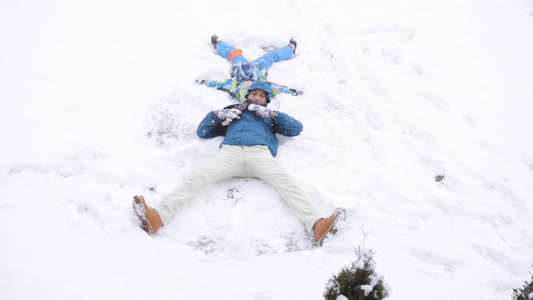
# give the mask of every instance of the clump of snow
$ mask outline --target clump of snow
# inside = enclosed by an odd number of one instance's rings
[[[375,285],[379,283],[381,279],[382,280],[383,280],[383,276],[375,275],[371,275],[370,277],[371,281],[370,284],[366,285],[362,285],[360,286],[361,288],[364,292],[365,296],[368,296],[373,289],[374,289]]]

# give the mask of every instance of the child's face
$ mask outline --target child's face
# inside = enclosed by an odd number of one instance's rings
[[[249,92],[248,99],[252,102],[258,104],[265,104],[267,100],[267,94],[264,90],[260,89],[255,89]]]

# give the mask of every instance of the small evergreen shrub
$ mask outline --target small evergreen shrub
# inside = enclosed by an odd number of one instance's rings
[[[531,273],[532,277],[530,282],[525,281],[525,284],[522,289],[513,289],[513,296],[512,300],[533,300],[533,273]]]
[[[389,289],[384,285],[383,276],[378,275],[375,270],[375,263],[373,259],[374,251],[364,251],[359,246],[356,250],[357,260],[347,267],[342,268],[338,274],[333,276],[328,282],[323,296],[328,300],[378,300],[386,298],[389,294]]]

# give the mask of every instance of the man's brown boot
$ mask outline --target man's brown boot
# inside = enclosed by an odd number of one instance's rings
[[[154,208],[150,208],[146,203],[143,196],[139,195],[138,196],[134,196],[132,204],[135,213],[141,222],[140,227],[150,235],[153,235],[159,228],[163,226],[161,218],[158,212]]]
[[[343,208],[337,208],[331,216],[327,218],[323,218],[317,221],[313,227],[314,236],[319,245],[322,246],[324,240],[328,235],[328,233],[335,234],[338,230],[336,227],[337,222],[340,220],[344,221],[346,218],[346,210]]]

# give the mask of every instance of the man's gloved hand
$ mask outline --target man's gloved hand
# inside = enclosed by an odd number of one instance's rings
[[[230,124],[234,119],[239,119],[240,117],[241,111],[237,109],[220,109],[222,110],[218,110],[214,111],[215,115],[221,120],[223,120],[222,125],[226,126]]]
[[[263,117],[269,117],[269,118],[274,116],[274,111],[267,108],[263,106],[255,104],[251,104],[248,106],[248,110],[253,111],[257,114],[256,115]]]
[[[206,80],[202,80],[196,79],[194,83],[197,85],[205,84]]]

